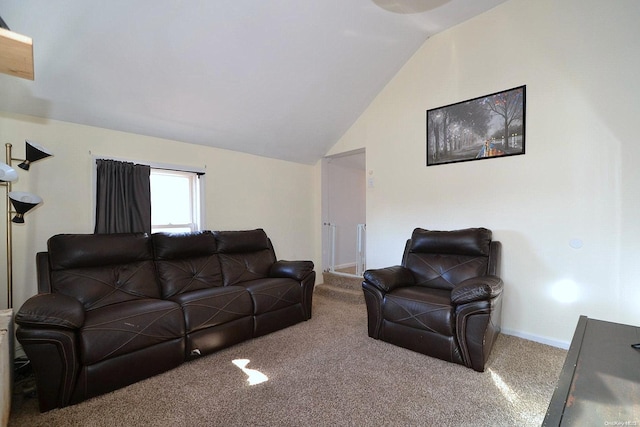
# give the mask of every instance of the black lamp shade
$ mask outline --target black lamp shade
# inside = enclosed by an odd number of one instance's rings
[[[26,147],[26,160],[17,166],[24,170],[29,170],[30,164],[38,160],[51,156],[52,154],[51,152],[37,143],[27,140],[25,141]]]
[[[12,222],[17,223],[24,223],[24,214],[36,206],[43,201],[40,197],[34,194],[25,192],[15,192],[11,191],[8,195],[11,202],[16,212],[16,216],[12,220]]]

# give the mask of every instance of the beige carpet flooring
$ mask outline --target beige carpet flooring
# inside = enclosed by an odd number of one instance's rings
[[[344,302],[322,295],[314,295],[313,319],[281,331],[246,342],[185,364],[176,369],[80,404],[39,414],[35,399],[15,399],[9,426],[539,426],[542,422],[566,354],[564,350],[501,334],[494,348],[486,371],[481,373],[368,338],[366,328],[366,309],[363,303]],[[238,364],[269,378],[266,382],[250,385],[247,374]],[[249,359],[247,363],[233,362],[238,359]]]

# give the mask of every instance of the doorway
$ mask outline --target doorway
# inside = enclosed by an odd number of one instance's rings
[[[323,263],[323,271],[358,276],[362,275],[366,267],[366,162],[365,149],[361,149],[325,157],[322,161],[322,207],[323,229],[322,243]]]

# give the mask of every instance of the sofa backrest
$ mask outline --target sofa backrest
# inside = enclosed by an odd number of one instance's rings
[[[163,298],[168,298],[181,293],[223,285],[221,268],[217,253],[216,239],[210,230],[192,233],[176,234],[154,233],[152,237],[158,274]]]
[[[229,286],[241,282],[268,277],[270,268],[276,260],[275,254],[271,243],[263,229],[241,231],[214,231],[223,277],[224,285]]]
[[[76,298],[89,310],[120,302],[145,298],[160,298],[160,291],[153,259],[153,251],[151,239],[146,233],[135,233],[131,234],[62,234],[51,237],[48,241],[48,247],[51,287],[53,292],[59,292]]]
[[[483,228],[473,228],[451,231],[433,231],[416,228],[406,246],[401,264],[411,270],[418,285],[441,289],[450,290],[457,284],[469,278],[486,275],[488,271],[492,234],[490,230]]]

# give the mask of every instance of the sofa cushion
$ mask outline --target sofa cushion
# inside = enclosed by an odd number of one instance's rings
[[[221,267],[217,255],[209,256],[167,261],[156,261],[163,298],[168,298],[178,294],[214,287],[219,287],[223,285]]]
[[[160,298],[160,292],[156,277],[156,272],[153,260],[119,265],[107,265],[100,267],[70,269],[51,272],[52,285],[55,292],[75,297],[83,304],[86,310],[90,310],[126,301],[149,298]]]
[[[413,274],[416,285],[442,289],[451,290],[458,284],[470,278],[486,275],[488,266],[488,257],[480,256],[447,255],[416,253],[409,253],[406,257],[404,264]]]
[[[382,316],[385,320],[420,330],[428,330],[442,335],[453,336],[455,331],[454,318],[454,309],[450,303],[450,292],[443,290],[420,287],[401,287],[385,295],[382,310]]]
[[[269,277],[271,267],[276,261],[275,254],[266,233],[262,229],[242,231],[214,231],[217,242],[219,255],[225,286],[230,286],[257,279]]]
[[[125,301],[149,298],[160,298],[160,290],[155,269],[151,239],[147,234],[129,234],[94,235],[90,234],[53,236],[48,242],[51,272],[50,277],[53,291],[76,298],[89,310]]]
[[[492,232],[485,228],[472,228],[450,231],[434,231],[417,228],[412,232],[410,252],[415,253],[432,253],[473,256],[488,256],[492,237]]]
[[[244,282],[239,285],[243,287],[250,293],[253,301],[254,309],[254,314],[257,315],[277,310],[293,305],[298,304],[302,301],[302,288],[299,282],[292,279],[284,278],[264,278]]]
[[[269,277],[270,268],[274,261],[271,250],[263,250],[258,252],[233,254],[219,254],[219,258],[223,275],[224,286],[229,286],[241,284],[244,282]]]
[[[129,301],[98,308],[86,313],[84,325],[79,335],[81,361],[82,365],[90,365],[110,358],[129,353],[178,338],[184,337],[185,331],[183,312],[179,304],[171,301],[156,299],[140,299],[142,300]]]
[[[153,233],[152,238],[155,256],[156,260],[170,260],[208,256],[216,253],[217,250],[216,239],[211,231],[196,231],[198,232],[178,233]]]
[[[47,241],[50,266],[53,271],[76,268],[97,267],[114,264],[124,264],[149,260],[153,260],[153,250],[150,237],[145,233],[132,233],[130,234],[60,234],[52,237]]]
[[[251,316],[253,313],[253,305],[251,297],[247,290],[242,287],[228,286],[230,287],[223,287],[203,289],[174,296],[171,300],[180,304],[184,313],[186,332],[189,333],[200,330],[221,325],[243,317]]]
[[[156,264],[163,298],[168,298],[181,293],[221,286],[223,285],[221,268],[216,250],[216,242],[212,233],[207,231],[193,233],[173,234],[156,233],[152,236],[156,259]]]
[[[263,229],[257,229],[253,230],[231,231],[214,231],[213,233],[217,242],[219,252],[224,253],[253,252],[259,251],[271,248],[268,237]]]

